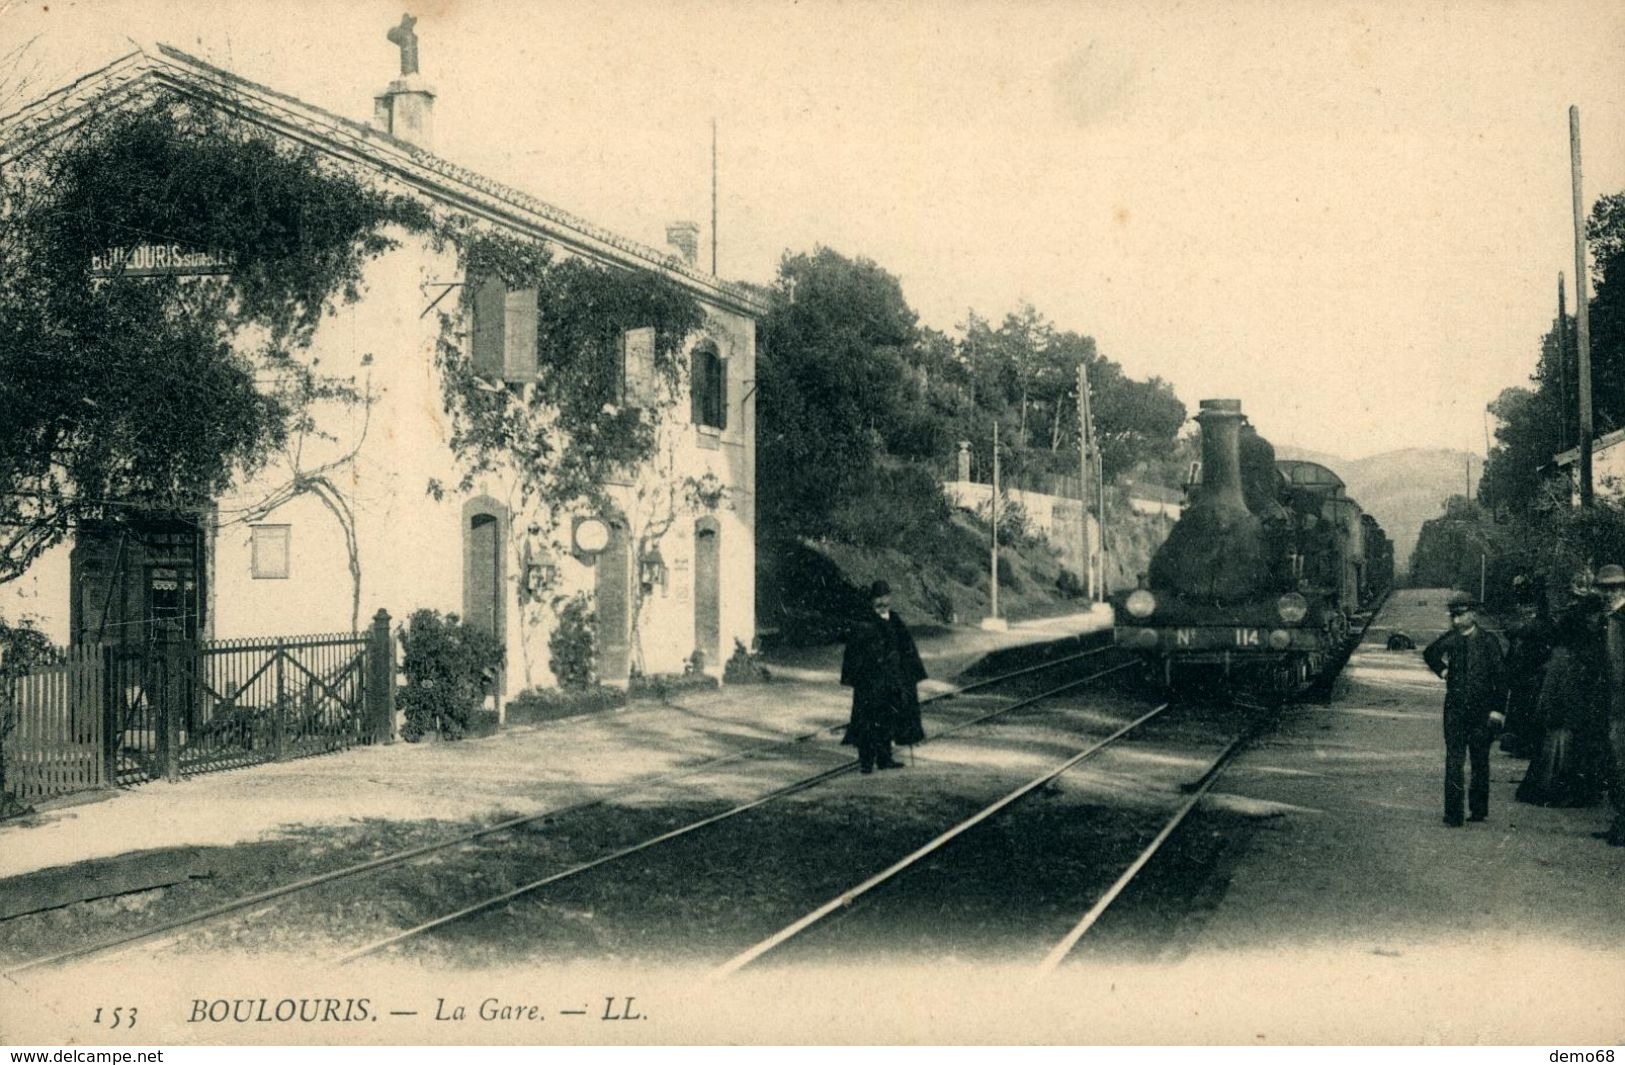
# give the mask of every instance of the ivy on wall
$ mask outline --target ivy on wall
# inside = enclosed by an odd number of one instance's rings
[[[465,233],[450,237],[459,247],[464,278],[460,314],[442,314],[439,352],[447,411],[453,415],[452,448],[467,464],[460,488],[468,491],[481,474],[505,467],[518,473],[524,503],[539,502],[556,513],[605,505],[604,484],[622,477],[653,457],[659,421],[675,404],[683,374],[682,353],[688,337],[702,326],[705,317],[699,303],[678,284],[651,272],[617,269],[575,258],[556,258],[546,245],[502,235]],[[521,397],[479,378],[463,342],[466,316],[472,313],[475,283],[494,276],[511,289],[537,291],[537,377]],[[652,406],[630,406],[620,392],[624,336],[628,329],[654,328]]]
[[[297,353],[309,346],[323,318],[359,296],[364,265],[397,245],[387,229],[427,232],[431,216],[417,201],[382,191],[344,168],[228,113],[165,91],[137,105],[106,108],[0,173],[0,368],[0,581],[19,576],[36,557],[85,521],[119,521],[140,510],[198,514],[230,487],[321,429],[318,405],[366,403],[368,397],[354,379],[325,374]],[[145,245],[207,255],[221,264],[221,272],[203,276],[138,276],[117,255]]]
[[[516,479],[519,507],[536,513],[557,555],[566,553],[559,534],[562,520],[571,513],[608,513],[614,506],[605,488],[612,483],[634,484],[633,497],[647,513],[624,515],[632,524],[634,563],[664,535],[680,512],[718,507],[725,493],[715,476],[681,476],[676,468],[674,439],[662,432],[685,379],[683,355],[689,338],[707,324],[704,308],[681,285],[650,271],[620,269],[572,257],[559,257],[541,243],[450,226],[443,236],[459,249],[465,284],[458,313],[442,313],[439,352],[446,409],[452,416],[452,447],[465,464],[460,490],[470,491],[482,474],[508,470]],[[537,304],[536,379],[512,390],[477,374],[465,338],[478,284],[495,277],[510,291],[535,291]],[[637,328],[654,330],[647,380],[636,398],[626,392],[624,335]],[[634,663],[641,669],[640,617],[646,591],[634,581],[631,616]],[[550,602],[556,617],[572,601],[557,596]],[[445,486],[430,482],[431,495],[441,496]]]

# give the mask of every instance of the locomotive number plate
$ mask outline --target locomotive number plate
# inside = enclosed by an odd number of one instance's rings
[[[1252,648],[1261,647],[1263,642],[1262,630],[1250,628],[1238,628],[1233,631],[1234,646],[1241,648]]]

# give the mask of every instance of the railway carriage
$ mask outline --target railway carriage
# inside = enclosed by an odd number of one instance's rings
[[[1153,559],[1144,586],[1114,598],[1117,644],[1142,654],[1162,683],[1172,686],[1190,671],[1212,672],[1280,689],[1292,689],[1319,675],[1348,644],[1354,615],[1381,595],[1392,575],[1392,547],[1377,522],[1350,499],[1340,476],[1320,463],[1275,459],[1273,447],[1249,426],[1237,400],[1204,400],[1196,418],[1202,433],[1202,476],[1191,488],[1191,503]]]

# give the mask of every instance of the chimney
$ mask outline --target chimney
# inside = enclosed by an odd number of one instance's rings
[[[401,76],[390,83],[384,92],[376,97],[373,125],[382,131],[425,150],[433,149],[433,107],[435,92],[418,70],[418,40],[414,29],[416,18],[404,14],[402,22],[388,31],[386,38],[399,48]]]
[[[689,266],[695,266],[698,260],[700,227],[697,223],[690,221],[676,221],[666,226],[666,238],[669,245],[673,247]]]
[[[1242,417],[1240,401],[1231,399],[1201,400],[1196,418],[1202,432],[1202,501],[1204,505],[1219,505],[1247,511],[1240,469],[1240,430]]]

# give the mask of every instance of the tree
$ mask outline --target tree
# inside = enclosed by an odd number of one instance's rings
[[[1625,192],[1600,197],[1588,218],[1587,237],[1595,265],[1595,293],[1589,305],[1589,321],[1595,421],[1599,432],[1625,427]]]
[[[0,582],[16,578],[40,555],[84,523],[118,523],[145,513],[199,515],[228,487],[262,467],[292,438],[315,431],[312,404],[361,401],[353,382],[326,377],[296,357],[336,303],[356,300],[364,262],[395,246],[384,228],[425,229],[427,212],[236,119],[165,96],[142,105],[99,112],[75,130],[0,169],[0,373]],[[201,277],[136,277],[106,254],[149,242],[205,252],[228,265],[228,272]]]
[[[761,325],[758,369],[762,433],[758,441],[759,524],[765,539],[828,535],[833,529],[832,517],[843,500],[870,479],[889,433],[895,441],[910,374],[905,355],[919,340],[916,314],[904,300],[899,281],[870,260],[848,258],[823,247],[811,253],[785,256],[770,310]]]
[[[1497,419],[1495,438],[1478,491],[1478,500],[1501,515],[1527,514],[1567,503],[1568,490],[1553,464],[1553,455],[1578,443],[1576,323],[1572,315],[1554,323],[1542,337],[1531,388],[1506,388],[1486,409]],[[1589,304],[1594,431],[1601,433],[1625,425],[1625,193],[1601,197],[1587,221],[1588,240],[1596,265],[1596,291]]]

